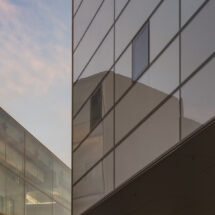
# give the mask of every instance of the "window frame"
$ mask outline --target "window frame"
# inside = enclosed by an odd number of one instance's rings
[[[103,98],[102,93],[102,87],[101,85],[97,87],[90,100],[90,130],[92,130],[102,118],[102,96]],[[99,110],[99,114],[94,112],[95,111],[95,104],[92,102],[95,102],[97,97],[97,100],[99,97],[99,101],[97,101],[97,104],[100,106],[96,108],[96,110]]]
[[[135,82],[137,81],[149,66],[150,62],[150,21],[148,20],[144,25],[138,32],[135,36],[133,40],[132,41],[132,81]],[[147,50],[148,48],[147,53],[147,65],[144,66],[144,68],[139,74],[135,75],[135,43],[140,37],[141,39],[141,35],[142,37],[145,30],[146,31],[147,29],[147,34],[146,34],[148,38],[147,39]]]

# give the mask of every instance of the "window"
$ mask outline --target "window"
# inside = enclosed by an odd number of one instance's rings
[[[96,91],[92,97],[91,99],[90,110],[90,127],[91,129],[101,120],[102,116],[102,90],[101,85]]]
[[[15,207],[15,201],[11,199],[9,199],[7,203],[8,203],[8,205],[7,209],[8,215],[14,215],[15,209],[14,211]]]
[[[4,197],[2,196],[0,196],[0,214],[3,214],[4,212]]]
[[[149,64],[149,23],[146,23],[146,24],[143,28],[138,34],[134,40],[132,44],[132,77],[133,81],[136,81],[141,74],[142,74]]]

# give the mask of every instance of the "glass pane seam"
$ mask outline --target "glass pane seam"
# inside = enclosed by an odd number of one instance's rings
[[[105,0],[103,0],[97,9],[93,17],[90,22],[87,26],[85,30],[84,31],[84,32],[81,36],[76,46],[73,51],[73,54],[75,54],[75,53],[78,48],[78,47],[81,43],[81,42],[84,38],[90,28],[90,27],[95,19],[101,8],[104,3]]]
[[[159,58],[165,51],[186,28],[188,25],[195,17],[202,8],[206,5],[209,0],[208,0],[201,6],[203,7],[199,8],[198,12],[191,17],[185,25],[178,31],[166,45],[157,55],[151,62],[145,70],[137,79],[137,80],[132,83],[132,84],[125,92],[115,103],[116,106],[124,97],[134,86],[138,81],[147,71]],[[108,71],[110,71],[113,67],[119,60],[124,53],[131,44],[129,44],[124,50],[113,65],[111,67]],[[98,85],[102,83],[104,80],[106,76],[101,80]],[[83,108],[85,103],[81,106],[80,111],[78,110],[79,113]],[[77,117],[78,113],[73,116],[73,120]],[[91,95],[85,100],[86,102],[90,99]],[[105,117],[104,115],[103,120]],[[95,89],[96,91],[96,88]]]
[[[110,27],[109,29],[101,41],[98,46],[95,50],[92,55],[89,59],[88,61],[82,70],[73,84],[75,86],[82,75],[91,61],[94,57],[97,52],[103,43],[106,38],[113,28],[113,27],[117,21],[120,17],[121,15],[124,11],[130,2],[132,0],[129,0],[124,7],[121,12],[113,23]]]
[[[187,78],[176,88],[168,95],[155,107],[141,120],[123,137],[106,153],[105,153],[103,157],[101,158],[88,170],[77,180],[73,183],[73,187],[81,181],[85,176],[89,174],[89,172],[93,169],[110,154],[115,149],[121,144],[123,143],[125,139],[126,139],[141,125],[147,120],[163,106],[176,92],[194,77],[197,73],[201,71],[201,69],[205,67],[215,56],[215,53],[214,53],[208,57],[195,71],[193,71],[191,75]]]

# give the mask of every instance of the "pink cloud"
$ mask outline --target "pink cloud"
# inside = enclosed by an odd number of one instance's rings
[[[16,11],[16,7],[7,0],[0,0],[0,9],[1,13],[8,13],[15,12]]]
[[[70,55],[69,57],[70,47],[66,48],[58,44],[49,44],[41,46],[40,42],[34,37],[35,33],[33,27],[25,25],[20,19],[21,9],[11,3],[7,0],[0,0],[0,22],[1,26],[0,33],[0,44],[3,44],[0,48],[0,77],[4,83],[4,85],[0,85],[0,91],[7,91],[8,95],[11,91],[11,96],[14,96],[14,90],[19,95],[29,94],[39,96],[46,94],[50,87],[60,80],[68,81],[70,74]],[[53,34],[63,35],[57,24],[53,30]],[[47,12],[48,10],[41,3],[39,7],[44,7]],[[50,54],[44,56],[44,51]],[[53,15],[49,17],[53,20]],[[50,10],[48,14],[52,14]]]

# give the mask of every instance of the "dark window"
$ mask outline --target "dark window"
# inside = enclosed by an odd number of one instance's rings
[[[91,129],[101,120],[102,116],[102,91],[101,87],[99,87],[94,94],[91,99],[90,116],[90,127]]]
[[[136,81],[138,78],[144,71],[149,64],[149,24],[148,22],[138,34],[134,40],[132,44],[132,77],[133,81]]]

